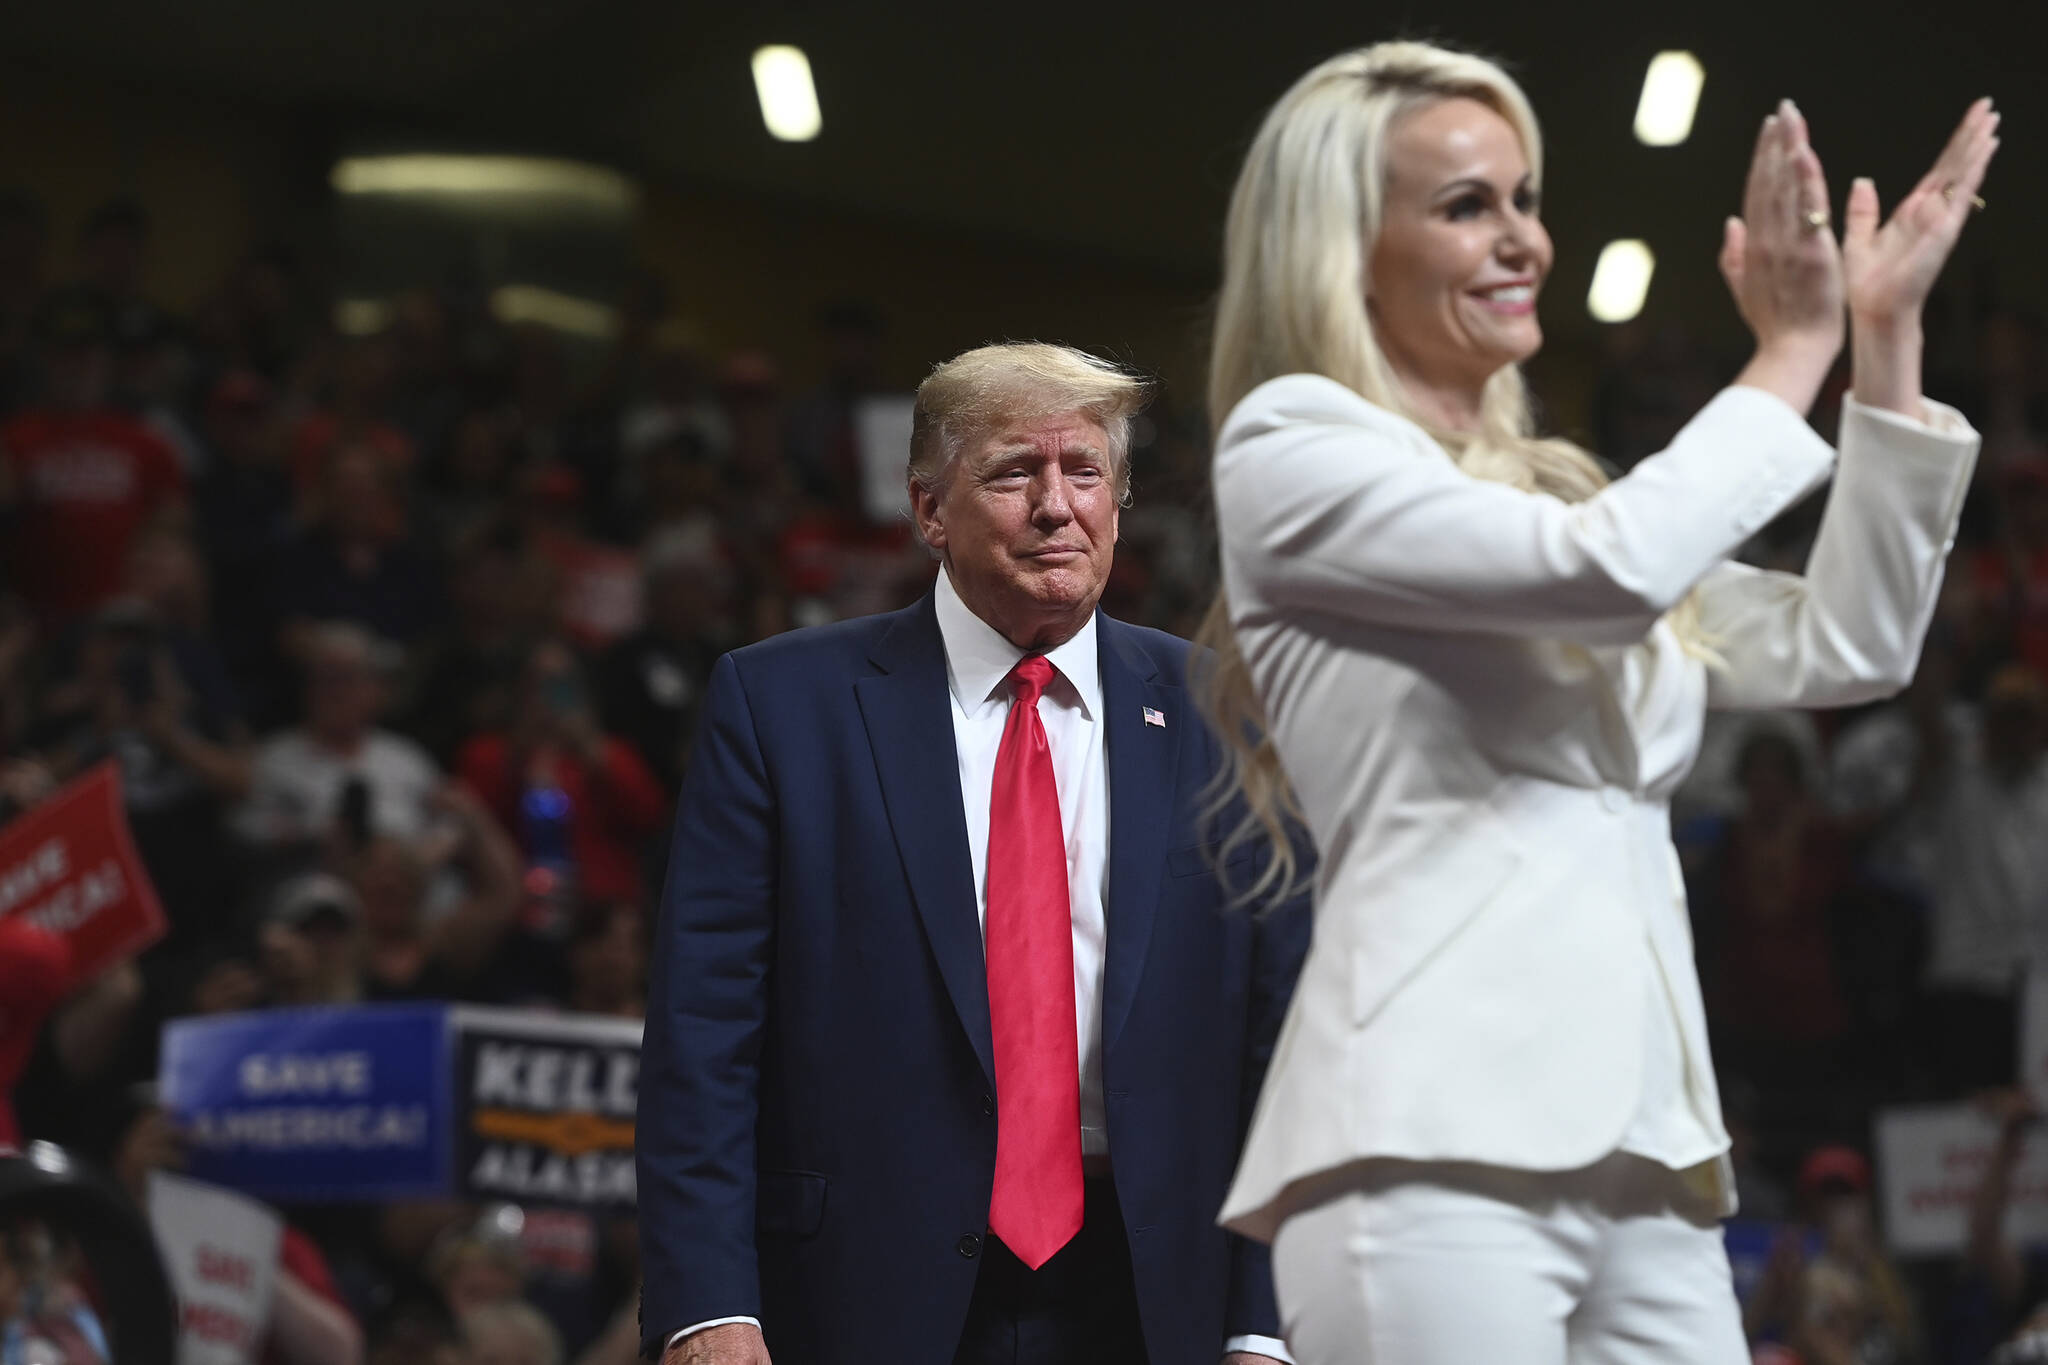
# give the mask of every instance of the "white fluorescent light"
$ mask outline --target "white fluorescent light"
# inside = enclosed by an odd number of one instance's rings
[[[1674,50],[1658,53],[1649,64],[1635,117],[1634,132],[1641,143],[1655,147],[1675,146],[1685,142],[1690,133],[1704,79],[1703,67],[1691,52]]]
[[[475,156],[420,153],[346,158],[336,163],[330,175],[331,186],[340,194],[536,196],[580,200],[600,208],[630,213],[637,201],[637,190],[630,178],[607,168],[566,160],[513,156]]]
[[[1596,320],[1605,323],[1620,323],[1634,318],[1642,309],[1654,270],[1654,255],[1643,241],[1630,239],[1611,242],[1603,249],[1596,267],[1587,302],[1588,310]]]
[[[528,284],[508,284],[493,290],[490,301],[493,315],[506,324],[534,323],[572,334],[599,339],[608,339],[616,335],[618,324],[617,311],[608,305]]]
[[[383,330],[391,320],[393,309],[389,301],[379,298],[345,298],[337,301],[334,307],[333,324],[337,332],[347,336],[360,336],[373,335]]]
[[[784,45],[772,45],[758,48],[752,56],[752,69],[764,122],[770,134],[782,141],[807,141],[817,137],[823,123],[808,59],[800,48]]]

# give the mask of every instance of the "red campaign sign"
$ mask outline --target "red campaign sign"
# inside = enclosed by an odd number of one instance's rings
[[[131,837],[123,805],[117,765],[108,760],[0,829],[0,919],[17,915],[66,938],[72,947],[74,979],[86,980],[165,935],[167,926],[162,908]]]

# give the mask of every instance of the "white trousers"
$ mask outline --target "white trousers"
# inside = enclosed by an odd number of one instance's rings
[[[1273,1267],[1284,1333],[1298,1365],[1747,1365],[1750,1360],[1718,1222],[1677,1173],[1639,1157],[1618,1153],[1585,1170],[1562,1173],[1523,1172],[1476,1165],[1372,1160],[1345,1169],[1312,1193],[1312,1203],[1285,1219],[1273,1243]]]

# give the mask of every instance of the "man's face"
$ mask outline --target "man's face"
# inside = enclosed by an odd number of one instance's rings
[[[1111,470],[1107,432],[1100,422],[1077,412],[1006,424],[963,451],[945,471],[935,492],[912,486],[913,505],[924,539],[942,556],[963,602],[979,617],[1022,648],[1048,649],[1072,635],[1093,611],[1109,576],[1119,524],[1118,496]]]

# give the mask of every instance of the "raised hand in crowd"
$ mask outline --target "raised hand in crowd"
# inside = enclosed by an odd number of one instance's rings
[[[2029,1129],[2043,1117],[2031,1094],[2025,1087],[2015,1086],[1987,1092],[1977,1098],[1977,1108],[1998,1125],[1998,1137],[1970,1205],[1965,1256],[1966,1264],[1984,1278],[2001,1303],[2015,1308],[2026,1287],[2027,1271],[2021,1255],[2006,1233],[2006,1217],[2010,1202],[2013,1175],[2022,1157]]]

